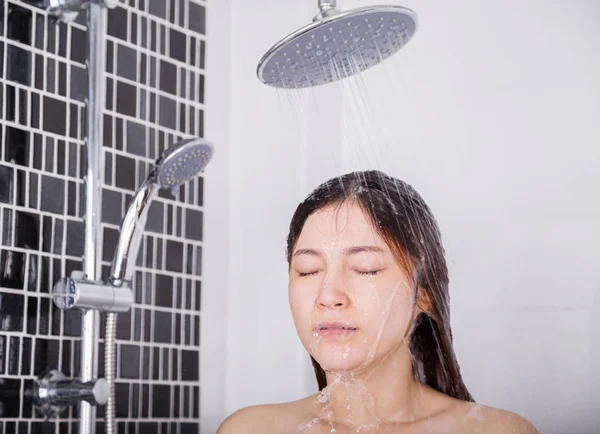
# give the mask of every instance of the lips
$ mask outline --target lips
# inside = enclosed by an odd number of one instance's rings
[[[320,322],[314,330],[315,335],[320,336],[345,336],[350,334],[354,332],[358,329],[355,325],[349,323],[337,322]]]

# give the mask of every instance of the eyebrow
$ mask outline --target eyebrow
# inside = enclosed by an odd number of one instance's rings
[[[343,254],[347,256],[353,255],[366,252],[385,253],[385,251],[383,248],[375,246],[353,246],[343,250]],[[293,254],[293,258],[294,257],[304,254],[314,256],[321,256],[320,252],[314,249],[299,249]]]

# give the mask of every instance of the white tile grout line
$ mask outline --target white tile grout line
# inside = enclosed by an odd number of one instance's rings
[[[141,46],[140,43],[136,44],[107,34],[106,40],[113,43],[114,51],[116,51],[119,45],[130,48],[141,54],[145,54],[148,59],[153,58],[158,61],[161,60],[167,62],[191,72],[197,73],[199,75],[206,75],[206,69],[200,67],[200,61],[199,52],[196,58],[196,62],[193,64],[173,58],[168,55],[160,53],[160,26],[157,26],[157,35],[155,35],[157,48],[157,52],[148,47]],[[78,66],[82,64],[56,55],[51,55],[58,60],[71,62]],[[150,45],[151,26],[147,24],[147,45]],[[186,44],[189,47],[194,36],[188,32],[184,32],[187,41],[189,37],[190,43]],[[196,40],[195,44],[197,51],[202,44],[203,40]],[[25,48],[30,46],[8,39],[11,43],[23,45]],[[190,52],[188,49],[186,54]],[[39,52],[44,52],[38,49]]]
[[[166,18],[164,19],[160,18],[157,20],[161,21],[165,21],[162,24],[166,27],[174,26],[170,28],[173,28],[179,30],[179,26],[172,24],[169,20],[171,9],[172,2],[167,1],[166,3],[165,1],[165,14]],[[165,44],[165,52],[169,51],[168,50],[168,44]]]
[[[36,209],[29,208],[25,206],[1,203],[0,208],[8,209],[14,212],[33,213],[42,217],[59,217],[66,221],[81,222],[81,218],[62,214],[56,214]],[[15,245],[14,234],[14,230],[11,236],[11,247],[7,246],[2,246],[2,248],[9,248],[9,249],[25,253],[29,253],[33,252],[40,253],[47,256],[61,258],[62,255],[44,251],[41,248],[37,250],[22,248]],[[65,258],[70,259],[78,259],[78,258],[64,254]]]
[[[120,3],[119,7],[126,10],[129,14],[133,12],[138,15],[145,18],[149,21],[155,21],[157,28],[157,32],[160,26],[179,31],[183,33],[187,33],[191,34],[199,40],[204,40],[206,42],[207,36],[197,32],[190,30],[187,25],[183,27],[172,23],[167,19],[159,17],[148,12],[141,11],[131,6],[124,3]],[[170,2],[166,2],[166,15],[168,18],[170,10],[169,11]],[[178,22],[177,17],[174,17],[177,19],[174,21]],[[147,0],[150,1],[156,1],[154,0]],[[128,42],[130,39],[128,37]]]
[[[68,182],[73,182],[79,185],[83,185],[83,179],[74,177],[68,175],[64,175],[30,167],[20,165],[15,163],[3,161],[4,162],[0,162],[0,166],[8,167],[25,173],[26,174],[36,174],[38,177],[45,176],[52,178],[59,178],[63,181]],[[2,203],[0,206],[16,207],[31,210],[30,205],[23,206],[12,204],[8,204]],[[192,204],[185,204],[188,208],[193,207],[193,209],[201,209]],[[38,204],[37,209],[41,208],[39,201],[39,191],[38,193]],[[39,212],[43,213],[45,211],[39,210]],[[43,150],[43,155],[45,158],[45,153]],[[127,191],[123,189],[120,189],[120,191]],[[55,216],[57,214],[48,213]],[[181,205],[185,205],[182,202]]]
[[[142,119],[119,113],[115,110],[110,110],[106,109],[104,113],[105,115],[109,115],[116,119],[118,118],[124,121],[122,122],[129,121],[134,122],[143,125],[148,126],[156,130],[165,134],[173,134],[186,137],[192,136],[195,134],[185,134],[179,131],[166,127],[164,127],[148,120]],[[202,108],[194,110],[195,114],[198,114],[203,112]],[[138,156],[138,158],[144,158],[142,157]],[[132,154],[127,154],[130,156]]]
[[[85,108],[85,103],[62,96],[57,93],[53,93],[43,90],[38,89],[34,87],[25,85],[5,78],[0,78],[0,82],[15,88],[15,95],[17,95],[18,91],[33,92],[40,96],[47,97],[64,102],[68,106],[69,104],[74,105],[80,108]],[[53,135],[57,137],[65,138],[65,136],[60,135],[50,132],[45,131],[38,128],[33,128],[42,132],[49,135]],[[42,101],[44,99],[40,98],[40,110],[43,106]],[[2,123],[6,121],[5,119],[2,119]],[[39,111],[42,113],[43,109]],[[7,98],[3,98],[4,101]],[[42,125],[41,121],[39,125]],[[48,76],[46,74],[46,79]]]

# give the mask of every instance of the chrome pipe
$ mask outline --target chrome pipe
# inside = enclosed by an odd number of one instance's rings
[[[321,11],[325,11],[331,9],[335,9],[337,5],[337,0],[319,0],[318,2],[318,6]]]
[[[326,18],[339,14],[341,12],[337,8],[337,0],[318,0],[319,13],[313,18],[313,22],[320,21]]]
[[[86,195],[84,262],[84,273],[89,280],[101,281],[100,251],[101,245],[101,220],[103,161],[102,157],[104,96],[105,46],[106,22],[107,12],[104,6],[98,3],[90,3],[87,8],[87,50],[88,94],[86,116],[86,130],[87,168],[85,181]],[[81,369],[80,378],[83,383],[97,379],[98,367],[99,315],[98,310],[87,310],[82,313]],[[95,407],[85,401],[80,404],[79,433],[96,434],[96,414]]]

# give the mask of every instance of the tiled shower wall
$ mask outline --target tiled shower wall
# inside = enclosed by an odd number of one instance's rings
[[[22,1],[6,0],[0,3],[0,118],[2,143],[0,162],[0,433],[77,433],[77,407],[67,410],[51,423],[33,410],[27,394],[35,378],[50,369],[58,369],[68,376],[79,375],[80,313],[56,309],[49,295],[54,282],[82,266],[85,156],[84,140],[85,102],[87,88],[85,62],[85,13],[72,24],[57,23],[47,17],[44,11]],[[135,303],[130,313],[119,315],[117,336],[118,358],[116,411],[119,433],[199,433],[199,376],[203,199],[203,178],[198,178],[182,187],[174,198],[169,191],[162,191],[152,204],[134,278]],[[205,32],[205,3],[201,0],[127,0],[108,12],[106,109],[104,114],[103,263],[103,274],[106,278],[122,217],[136,187],[140,185],[153,161],[172,143],[184,137],[203,136]],[[103,430],[103,408],[99,408],[98,430]]]

